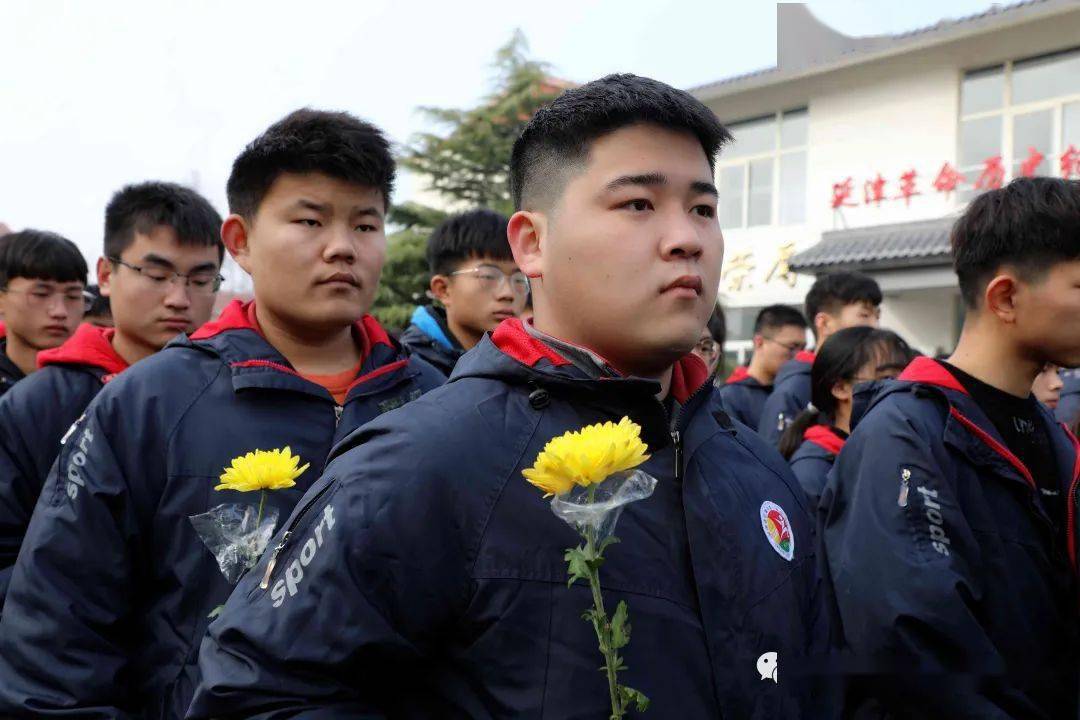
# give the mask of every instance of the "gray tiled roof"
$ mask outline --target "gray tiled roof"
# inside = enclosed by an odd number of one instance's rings
[[[794,271],[815,273],[837,269],[875,270],[947,265],[950,261],[949,233],[955,218],[941,218],[922,221],[825,232],[818,244],[793,256],[789,262]]]

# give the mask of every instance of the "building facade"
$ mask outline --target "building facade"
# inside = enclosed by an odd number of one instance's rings
[[[1025,174],[1080,178],[1080,0],[1031,0],[899,35],[851,38],[825,26],[801,4],[778,4],[778,66],[693,89],[733,131],[735,143],[723,151],[716,167],[720,219],[727,245],[720,297],[729,319],[728,354],[742,361],[748,353],[754,316],[761,307],[776,302],[800,306],[815,274],[836,269],[860,269],[877,278],[885,294],[881,320],[927,354],[950,351],[957,337],[964,313],[947,251],[950,224],[974,194]]]

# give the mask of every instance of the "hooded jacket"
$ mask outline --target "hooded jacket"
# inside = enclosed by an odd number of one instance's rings
[[[42,490],[11,580],[0,630],[0,717],[182,718],[197,681],[197,650],[213,609],[227,599],[231,587],[189,519],[224,503],[260,504],[260,494],[214,489],[231,460],[252,451],[288,448],[310,467],[296,479],[296,486],[265,492],[265,509],[284,518],[321,472],[331,447],[364,423],[415,398],[442,382],[437,372],[419,358],[406,359],[374,319],[367,316],[355,325],[354,336],[369,350],[343,405],[338,406],[325,388],[302,378],[257,329],[253,304],[232,303],[217,319],[122,373],[99,393],[65,442]]]
[[[1055,531],[1031,472],[1007,448],[989,419],[945,367],[930,358],[917,358],[896,381],[882,385],[839,456],[822,495],[819,512],[830,586],[836,601],[846,648],[863,674],[853,686],[850,712],[873,705],[886,717],[1057,718],[1076,717],[1078,654],[1076,524],[1080,462],[1076,440],[1044,410],[1044,419],[1058,470],[1058,486],[1068,502],[1067,527]]]
[[[695,356],[675,365],[670,392],[679,409],[670,417],[653,381],[622,377],[592,377],[514,320],[508,320],[463,358],[446,386],[360,430],[337,448],[323,478],[309,491],[260,565],[240,583],[204,642],[200,660],[203,676],[189,718],[599,718],[611,714],[595,633],[581,617],[592,601],[586,585],[567,586],[565,550],[581,542],[577,533],[552,513],[549,502],[521,476],[550,439],[585,425],[628,417],[641,425],[652,456],[642,468],[659,480],[652,496],[625,507],[600,575],[606,607],[627,600],[633,631],[620,681],[649,695],[655,717],[817,717],[798,677],[801,659],[816,653],[828,634],[815,569],[813,531],[800,490],[780,456],[750,431],[709,410],[711,385],[704,364]],[[791,670],[787,682],[762,682],[758,658],[776,651]]]
[[[755,429],[759,427],[763,408],[773,389],[773,385],[764,385],[750,375],[746,367],[738,366],[718,390],[715,396],[724,412],[734,419],[751,428]]]
[[[82,324],[62,346],[38,353],[38,370],[0,399],[0,610],[3,604],[13,567],[35,505],[50,468],[60,450],[60,440],[107,382],[127,368],[127,364],[110,345],[114,330]]]
[[[0,397],[9,390],[19,381],[26,377],[22,370],[7,356],[6,349],[7,345],[6,328],[6,324],[0,323]]]
[[[448,378],[457,362],[465,352],[447,326],[445,309],[419,305],[414,311],[409,326],[402,334],[400,340],[406,351],[419,356],[435,367]]]
[[[809,506],[815,513],[828,474],[845,442],[844,438],[833,428],[825,425],[812,425],[803,433],[803,442],[791,457],[789,463],[793,472],[806,494]]]
[[[811,385],[810,372],[816,355],[809,351],[800,351],[793,359],[781,366],[774,383],[772,392],[762,408],[761,417],[758,427],[759,432],[764,439],[774,446],[778,444],[783,431],[803,410],[807,409],[811,399]]]

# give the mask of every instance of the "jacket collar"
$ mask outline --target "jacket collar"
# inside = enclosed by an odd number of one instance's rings
[[[5,385],[9,386],[24,378],[25,375],[19,367],[7,356],[6,351],[7,340],[6,335],[0,337],[0,391]]]
[[[67,341],[56,348],[39,352],[36,365],[41,368],[51,365],[71,365],[89,367],[103,372],[102,383],[107,382],[117,374],[127,369],[130,365],[113,349],[112,340],[116,331],[112,328],[105,328],[83,323]]]
[[[833,428],[823,425],[812,425],[805,431],[803,436],[804,440],[822,449],[832,455],[837,455],[843,447],[845,443],[845,439],[835,432]]]
[[[234,299],[222,312],[218,319],[201,327],[187,339],[179,338],[173,343],[193,346],[218,356],[230,366],[234,391],[253,388],[296,391],[332,401],[326,389],[304,378],[263,336],[257,322],[254,300],[246,303]],[[348,399],[378,392],[418,374],[375,318],[365,314],[353,327],[354,336],[364,349],[364,356],[358,376],[349,388]]]
[[[414,311],[409,322],[419,330],[438,346],[445,350],[461,353],[463,349],[449,329],[444,311],[434,307],[418,306]]]

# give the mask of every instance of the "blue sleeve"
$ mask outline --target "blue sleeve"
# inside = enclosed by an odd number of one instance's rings
[[[974,599],[994,589],[981,587],[975,569],[980,561],[979,543],[959,506],[940,424],[931,428],[912,419],[918,411],[895,402],[879,404],[856,429],[839,456],[828,479],[819,511],[828,570],[845,640],[861,673],[875,672],[867,693],[899,716],[1007,718],[1004,708],[1027,705],[1017,692],[993,680],[993,668],[1004,668],[1003,660],[981,623]],[[932,527],[927,515],[928,508],[942,522]]]
[[[369,424],[353,442],[362,442],[332,463],[269,545],[275,547],[236,587],[219,618],[212,624],[199,652],[201,681],[189,710],[188,718],[375,718],[409,715],[410,694],[408,677],[424,670],[426,656],[463,609],[468,585],[461,518],[446,490],[451,478],[435,476],[426,453],[400,428],[386,433],[386,417],[401,417],[406,408]]]
[[[792,458],[790,463],[792,471],[806,496],[811,515],[815,515],[831,464],[825,458],[810,456],[800,456],[797,452]]]
[[[783,431],[805,407],[806,403],[801,401],[792,390],[789,382],[775,388],[766,401],[763,408],[758,430],[759,435],[774,447],[778,445]]]
[[[67,387],[57,371],[41,371],[15,387],[0,400],[0,609],[2,607],[15,562],[37,500],[49,470],[60,450],[60,440],[90,400],[82,387]]]
[[[137,466],[140,484],[154,482],[145,475],[151,464],[137,464],[139,457],[152,457],[163,450],[135,439],[155,436],[134,413],[118,413],[105,402],[105,393],[94,402],[62,448],[38,499],[11,582],[0,629],[0,716],[132,718],[137,703],[126,673],[131,647],[136,568],[147,562],[140,551],[150,543],[144,528],[139,526],[136,500],[128,484]],[[117,419],[128,424],[118,428]]]

